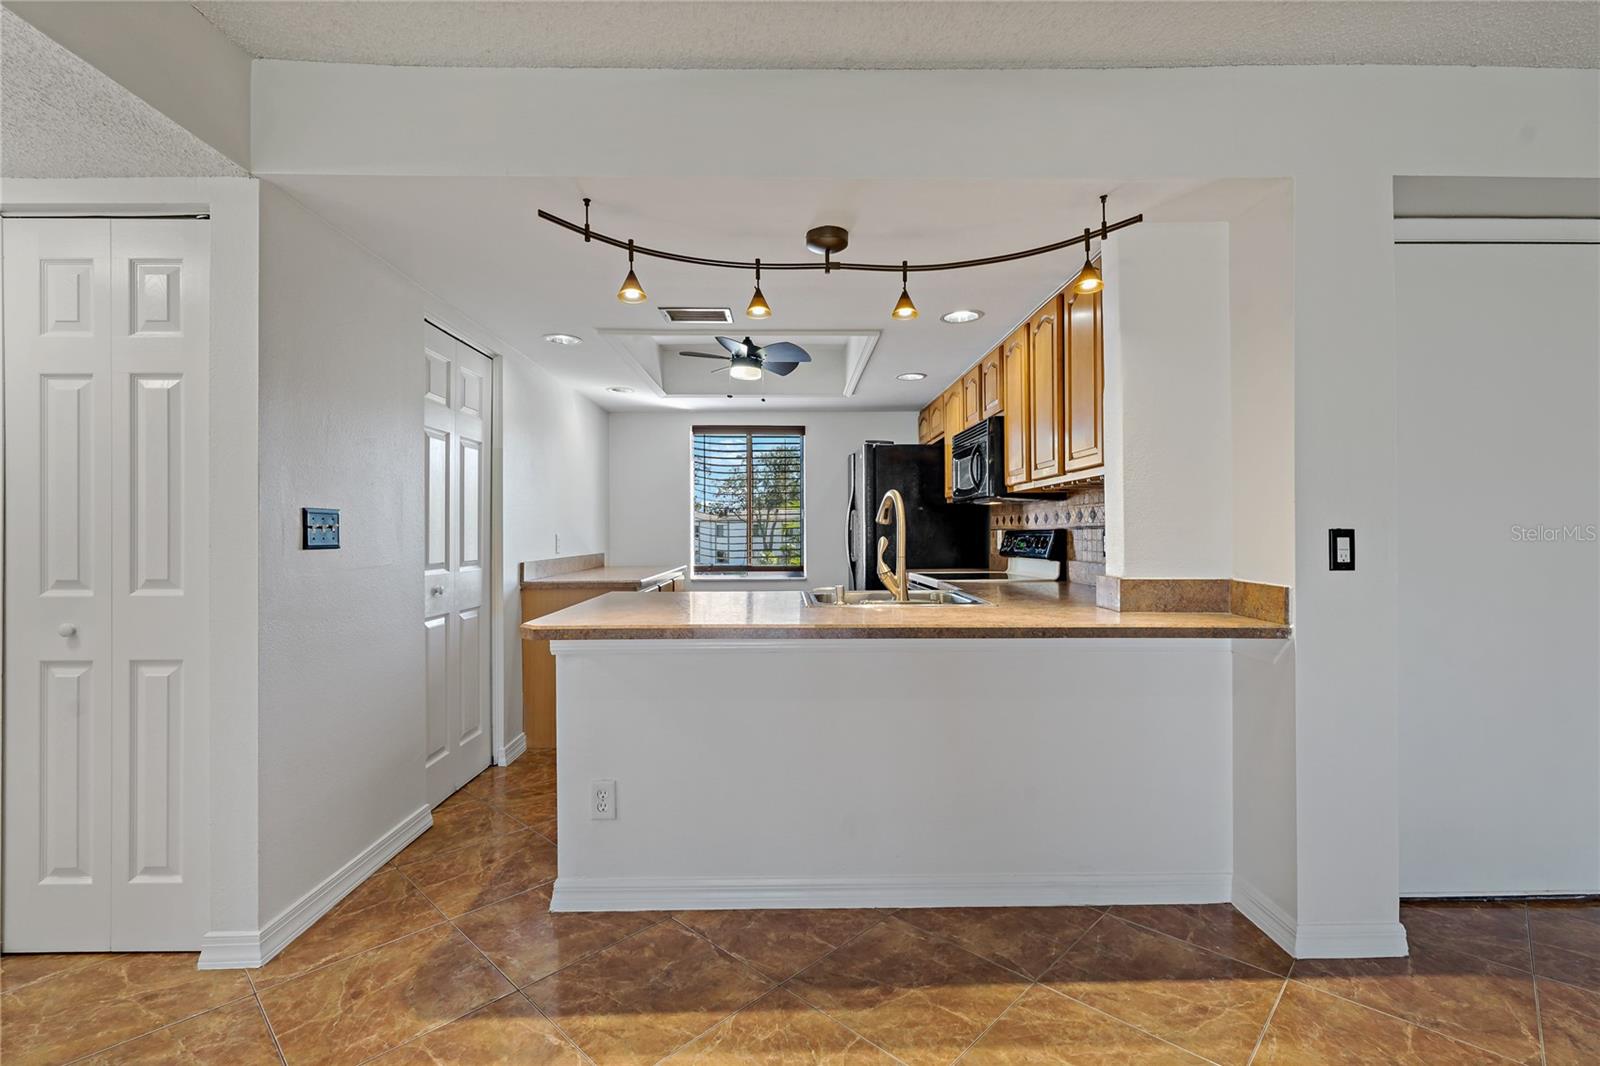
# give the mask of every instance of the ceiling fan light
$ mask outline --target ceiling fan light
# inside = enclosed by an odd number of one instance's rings
[[[772,311],[758,285],[746,309],[746,316],[755,319],[761,319],[770,318]]]
[[[617,298],[623,302],[633,304],[643,302],[647,299],[647,295],[635,272],[630,268],[627,275],[617,293]]]
[[[749,357],[734,356],[731,361],[731,366],[729,372],[730,377],[736,380],[749,381],[759,381],[762,377],[762,369],[759,363]]]

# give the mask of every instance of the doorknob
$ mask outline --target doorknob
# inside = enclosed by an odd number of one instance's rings
[[[439,596],[443,594],[445,588],[441,585],[436,585],[430,588],[430,595]]]
[[[62,623],[58,628],[58,633],[61,637],[70,638],[77,634],[77,629],[75,625],[71,623]]]

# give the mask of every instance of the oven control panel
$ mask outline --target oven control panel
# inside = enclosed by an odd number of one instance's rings
[[[1048,560],[1059,559],[1062,543],[1060,530],[1050,529],[1046,530],[1007,530],[1002,532],[1000,555],[1007,557]]]

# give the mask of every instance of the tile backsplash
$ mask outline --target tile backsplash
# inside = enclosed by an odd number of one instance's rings
[[[1094,484],[1075,490],[1065,498],[1033,501],[1008,501],[992,508],[990,514],[990,530],[1037,528],[1057,528],[1066,530],[1069,535],[1066,557],[1067,576],[1071,581],[1092,586],[1098,576],[1105,573],[1105,517],[1103,484]],[[1003,569],[1005,561],[998,556],[998,544],[991,542],[991,565]]]

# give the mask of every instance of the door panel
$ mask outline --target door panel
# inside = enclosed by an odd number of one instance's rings
[[[5,944],[12,951],[106,950],[111,944],[112,529],[111,503],[110,222],[105,220],[5,220],[3,228],[6,473],[5,750]]]
[[[1061,298],[1059,294],[1036,313],[1029,322],[1029,387],[1031,419],[1029,441],[1030,480],[1062,474],[1062,424],[1061,331],[1060,324]]]
[[[114,798],[112,950],[193,950],[206,930],[209,916],[208,723],[204,710],[209,689],[208,450],[209,278],[207,223],[201,220],[120,219],[111,221],[112,551],[112,794]]]
[[[1031,418],[1028,389],[1029,377],[1028,361],[1028,329],[1025,323],[1005,341],[1001,350],[1004,385],[1004,413],[1005,479],[1008,487],[1028,481],[1030,468],[1028,452]]]
[[[1090,294],[1070,293],[1067,298],[1065,339],[1066,345],[1065,365],[1066,469],[1070,471],[1093,468],[1103,464],[1103,353],[1101,293]]]
[[[485,624],[489,609],[487,574],[491,526],[489,430],[492,416],[492,363],[487,357],[431,325],[425,327],[424,349],[425,377],[424,396],[426,535],[424,614],[427,672],[427,785],[430,802],[437,804],[488,765],[490,754],[490,641]]]

